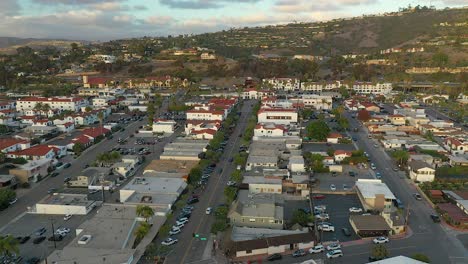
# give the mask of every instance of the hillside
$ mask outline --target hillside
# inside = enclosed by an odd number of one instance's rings
[[[14,54],[17,48],[21,47],[28,46],[35,49],[41,49],[47,47],[55,47],[59,49],[69,48],[71,43],[84,43],[81,41],[64,40],[54,39],[42,39],[26,38],[4,37],[0,37],[0,54]]]

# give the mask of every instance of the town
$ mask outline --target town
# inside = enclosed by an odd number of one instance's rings
[[[241,264],[262,262],[309,264],[342,263],[468,263],[468,104],[466,51],[467,35],[459,34],[458,28],[467,28],[466,22],[451,21],[466,14],[466,8],[439,10],[419,6],[388,13],[307,24],[295,23],[283,26],[255,27],[189,36],[126,39],[99,43],[56,42],[66,48],[21,46],[11,54],[0,54],[0,263],[112,264],[181,263],[220,263]],[[446,34],[445,38],[425,35],[416,41],[355,52],[302,52],[298,50],[280,51],[284,47],[302,48],[321,34],[340,34],[341,23],[359,23],[376,19],[404,19],[433,13],[435,17],[453,13],[452,20],[430,24],[431,28]],[[309,29],[314,33],[306,38],[285,40],[284,34]],[[244,58],[242,48],[251,49]],[[269,39],[272,28],[278,35]]]

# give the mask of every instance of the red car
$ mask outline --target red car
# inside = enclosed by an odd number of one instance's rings
[[[313,199],[322,200],[320,199],[325,199],[325,195],[319,194],[317,194],[313,196]]]

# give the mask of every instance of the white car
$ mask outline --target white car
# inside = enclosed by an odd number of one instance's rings
[[[330,188],[332,191],[336,191],[336,187],[333,183],[332,185],[331,183]]]
[[[10,200],[9,205],[13,205],[14,204],[18,201],[18,198],[13,198],[15,199]]]
[[[324,252],[325,249],[323,245],[316,245],[318,246],[314,246],[314,247],[309,249],[309,253],[312,254],[317,253]]]
[[[329,245],[325,248],[329,251],[333,250],[337,250],[341,249],[341,245],[337,243],[334,243]]]
[[[177,223],[173,225],[172,228],[173,229],[181,229],[186,225],[181,223]]]
[[[64,221],[68,221],[72,216],[71,214],[68,214],[64,216]]]
[[[318,226],[318,230],[321,230],[327,232],[334,232],[335,230],[334,226],[333,225],[323,224]]]
[[[381,236],[383,237],[378,237],[374,239],[373,238],[373,243],[376,244],[380,244],[387,243],[389,242],[389,238],[387,237],[385,237]]]
[[[349,207],[349,212],[352,213],[360,213],[364,210],[361,208],[355,207],[351,207],[350,209]]]
[[[314,205],[314,210],[317,210],[324,211],[328,208],[327,207],[326,205],[316,205],[315,207]]]
[[[208,216],[209,215],[212,213],[212,208],[210,207],[208,207],[205,212]]]
[[[328,220],[330,219],[328,214],[324,213],[320,214],[315,215],[315,218],[317,218],[317,220],[321,221]]]
[[[55,231],[56,236],[57,235],[62,235],[60,236],[64,237],[70,233],[72,231],[68,228],[63,227],[59,228]]]
[[[175,235],[180,233],[181,231],[181,229],[179,228],[172,228],[169,233],[169,235]]]
[[[376,148],[378,148],[378,144],[376,144],[372,145]]]
[[[189,221],[187,217],[182,217],[184,218],[180,218],[180,219],[176,221],[176,224],[183,224],[184,225]]]
[[[237,183],[233,181],[228,181],[227,184],[227,186],[235,186]]]
[[[341,250],[335,250],[328,252],[326,255],[328,259],[336,258],[344,256],[343,255],[343,254]]]
[[[374,163],[372,163],[370,167],[371,167],[372,170],[376,170],[376,167]]]
[[[173,238],[168,238],[161,243],[161,244],[167,246],[173,245],[174,244],[178,242],[178,240]]]

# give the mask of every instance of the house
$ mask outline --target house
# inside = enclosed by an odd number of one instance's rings
[[[337,150],[334,153],[334,158],[335,162],[339,163],[343,161],[345,158],[353,156],[351,151]]]
[[[1,138],[0,141],[0,151],[3,153],[13,152],[15,151],[22,150],[26,149],[30,147],[30,142],[26,140],[22,139],[10,138]]]
[[[394,211],[394,201],[396,198],[387,185],[380,180],[368,179],[358,179],[355,185],[357,195],[363,206],[364,210],[373,210],[383,212],[390,212]]]
[[[389,115],[388,118],[391,124],[397,126],[404,125],[406,124],[406,120],[405,116],[399,114],[395,114],[393,115]]]
[[[468,142],[466,142],[456,138],[449,137],[444,140],[444,144],[445,148],[449,150],[453,155],[461,155],[467,153],[468,153]]]
[[[68,182],[68,187],[87,188],[91,184],[91,180],[92,180],[90,177],[82,175],[78,176]]]
[[[48,105],[52,109],[67,110],[75,112],[79,112],[81,108],[88,105],[88,100],[78,97],[49,97],[51,98],[43,97],[29,97],[25,98],[18,99],[16,103],[16,107],[18,111],[22,111],[31,110],[35,108],[38,103],[40,103],[43,105]]]
[[[434,169],[427,163],[423,161],[417,160],[413,160],[408,163],[408,165],[409,175],[412,180],[419,182],[431,182],[434,180],[435,176],[435,169]]]
[[[327,138],[327,143],[337,144],[343,137],[340,133],[333,133],[333,132],[329,134]]]
[[[7,153],[7,157],[12,158],[24,158],[28,160],[32,160],[51,159],[55,158],[57,156],[62,156],[64,155],[59,148],[55,147],[51,147],[46,145],[37,145],[26,149],[9,152]]]
[[[380,107],[375,104],[376,103],[366,102],[361,102],[359,108],[367,110],[369,112],[379,113],[380,111]]]
[[[57,124],[56,126],[58,130],[59,131],[64,133],[68,133],[72,132],[75,128],[75,124],[72,122],[67,122],[63,124]]]
[[[305,162],[303,157],[302,155],[300,156],[291,156],[289,159],[288,165],[288,169],[293,173],[301,172],[305,172]]]
[[[203,60],[215,60],[217,58],[215,54],[213,53],[206,52],[202,52],[200,56],[200,59]]]
[[[315,236],[310,232],[305,233],[291,234],[271,237],[267,237],[250,240],[238,241],[234,241],[229,248],[229,252],[232,252],[233,257],[241,258],[257,256],[259,258],[263,258],[270,255],[278,253],[281,254],[285,254],[300,249],[306,250],[313,247],[315,244]]]
[[[82,135],[88,136],[90,138],[94,140],[99,137],[103,137],[107,135],[107,134],[111,132],[110,130],[105,128],[101,126],[102,127],[96,127],[84,129],[82,132]]]
[[[84,148],[87,148],[92,145],[93,141],[94,140],[90,137],[85,135],[79,135],[71,140],[69,144],[67,144],[67,149],[69,150],[73,150],[74,145],[77,143],[78,143],[82,144]]]
[[[298,114],[296,110],[295,109],[273,108],[263,108],[258,111],[258,123],[274,123],[278,125],[289,125],[293,123],[297,123],[298,121]]]
[[[464,154],[466,155],[454,156],[451,155],[447,158],[449,158],[449,164],[452,166],[468,166],[468,155]]]
[[[221,125],[220,121],[213,121],[195,120],[188,120],[185,122],[185,126],[184,131],[186,135],[188,135],[193,131],[195,131],[207,129],[218,130],[221,126]]]
[[[215,135],[217,131],[212,129],[204,129],[202,130],[193,130],[191,131],[189,136],[190,136],[195,139],[206,139],[210,140],[214,138],[214,134]]]
[[[49,168],[52,164],[52,159],[38,159],[40,160],[29,161],[25,164],[20,165],[13,169],[9,169],[9,174],[13,175],[17,178],[20,183],[25,183],[36,182],[40,180],[49,174]]]
[[[163,133],[170,134],[174,133],[177,123],[173,120],[167,120],[159,119],[154,122],[152,128],[152,129],[154,133]]]
[[[245,170],[248,171],[252,170],[252,169],[257,167],[270,168],[277,168],[278,164],[278,157],[276,156],[258,156],[250,154],[248,157]]]
[[[260,228],[283,229],[284,221],[283,214],[284,214],[282,206],[278,206],[273,202],[266,202],[268,201],[260,202],[242,203],[238,201],[235,201],[228,215],[231,225],[236,226]]]
[[[282,192],[282,179],[281,177],[269,176],[244,176],[242,183],[248,185],[248,187],[249,193],[253,194],[262,193],[274,193],[281,194]]]
[[[134,165],[131,163],[123,162],[119,162],[114,164],[113,164],[112,168],[114,172],[126,178],[134,174],[135,173],[134,169]]]
[[[260,123],[255,126],[254,131],[254,137],[279,137],[283,136],[286,130],[283,125],[276,125],[272,123],[268,123],[264,124]]]

